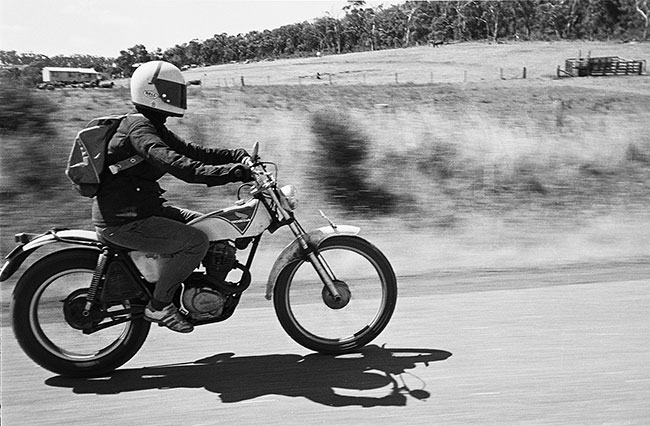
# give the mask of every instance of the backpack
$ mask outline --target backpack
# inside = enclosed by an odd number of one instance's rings
[[[136,155],[109,166],[105,164],[108,143],[116,132],[118,127],[126,115],[113,115],[94,119],[89,122],[84,129],[78,132],[72,147],[65,172],[79,194],[85,197],[92,198],[97,194],[101,181],[102,174],[107,170],[114,174],[131,167],[143,161],[142,157]]]

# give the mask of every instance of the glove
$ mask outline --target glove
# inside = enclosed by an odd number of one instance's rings
[[[251,157],[247,156],[241,160],[241,163],[245,165],[246,167],[250,167],[254,165],[253,164]]]
[[[232,182],[236,182],[240,181],[246,183],[244,182],[249,182],[253,180],[251,171],[249,167],[243,164],[237,164],[229,171],[229,176]]]
[[[250,154],[244,149],[237,149],[236,152],[237,153],[236,158],[239,158],[235,161],[239,161],[237,162],[242,163],[244,162],[243,159],[246,158],[250,158]]]

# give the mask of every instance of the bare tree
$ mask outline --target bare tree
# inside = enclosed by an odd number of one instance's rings
[[[501,10],[503,6],[503,2],[499,1],[488,1],[483,3],[484,10],[481,15],[477,16],[477,19],[485,24],[486,32],[488,38],[492,38],[495,43],[498,37],[499,28],[501,20]]]
[[[465,8],[469,5],[473,3],[473,0],[467,1],[458,1],[450,2],[456,13],[457,22],[454,28],[454,38],[457,39],[462,40],[465,38],[467,22],[467,17],[465,13]]]
[[[404,40],[404,46],[410,46],[411,30],[411,26],[414,16],[418,11],[418,6],[417,2],[406,2],[404,7],[408,9],[407,15],[407,19],[405,24],[406,30]]]
[[[647,34],[650,23],[650,3],[646,0],[635,0],[635,8],[638,13],[642,16],[645,22],[642,39],[645,40],[647,39]]]

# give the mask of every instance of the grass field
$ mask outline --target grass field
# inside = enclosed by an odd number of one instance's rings
[[[186,71],[188,80],[199,79],[206,85],[224,87],[240,86],[242,75],[246,85],[304,84],[310,85],[349,84],[394,84],[396,73],[398,83],[426,84],[437,83],[484,82],[497,80],[502,76],[507,79],[522,77],[523,67],[527,68],[527,78],[544,79],[555,76],[557,64],[563,67],[565,59],[581,56],[619,56],[629,59],[648,59],[649,45],[591,42],[504,43],[503,44],[475,43],[449,44],[438,48],[424,47],[295,59],[245,64],[230,64]],[[322,77],[317,80],[317,72]]]
[[[650,256],[650,214],[650,76],[555,79],[555,68],[580,52],[594,56],[618,55],[630,59],[650,60],[650,44],[580,43],[457,44],[435,49],[428,47],[246,64],[234,64],[187,71],[186,79],[202,79],[202,85],[189,87],[189,112],[184,118],[170,120],[170,128],[192,141],[208,146],[249,147],[259,139],[264,159],[278,163],[281,182],[298,184],[302,204],[298,212],[307,229],[323,224],[317,210],[323,208],[335,221],[358,224],[398,263],[398,272],[405,273],[424,268],[450,268],[467,265],[498,267],[536,263],[634,259]],[[13,246],[12,234],[21,231],[43,231],[52,226],[89,227],[90,203],[70,190],[63,173],[73,135],[91,117],[129,110],[127,83],[121,81],[114,90],[70,89],[36,93],[52,102],[54,136],[43,138],[24,130],[2,135],[2,229],[0,252],[5,255]],[[337,156],[337,152],[324,152],[319,142],[329,132],[313,130],[318,119],[351,132],[369,151],[355,174],[396,205],[388,212],[375,208],[355,209],[350,194],[343,200],[323,191],[323,156]],[[164,178],[170,202],[199,210],[213,210],[233,203],[234,188],[209,189]],[[46,178],[31,185],[24,180],[33,175]],[[35,150],[42,154],[38,163],[30,160]],[[520,78],[523,67],[527,68],[527,79]],[[331,173],[346,173],[336,167]]]

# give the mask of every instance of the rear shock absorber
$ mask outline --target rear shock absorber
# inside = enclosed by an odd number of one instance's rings
[[[104,248],[99,255],[97,265],[94,272],[88,293],[86,303],[82,315],[87,318],[90,314],[90,310],[96,301],[97,296],[99,293],[102,277],[104,276],[107,264],[110,257],[110,253],[108,248]]]

